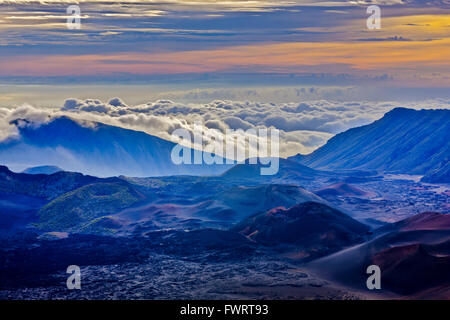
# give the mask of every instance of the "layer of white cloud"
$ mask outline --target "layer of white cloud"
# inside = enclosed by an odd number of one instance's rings
[[[409,103],[383,102],[336,102],[324,100],[290,103],[267,103],[244,101],[215,100],[209,103],[181,103],[165,100],[130,106],[119,98],[113,98],[108,103],[95,99],[67,99],[62,107],[57,109],[38,108],[27,105],[15,108],[0,108],[0,140],[11,138],[18,138],[17,121],[21,125],[41,125],[56,117],[65,115],[80,121],[94,121],[145,132],[167,140],[175,141],[171,134],[175,129],[182,128],[193,133],[195,124],[201,123],[205,138],[203,148],[214,143],[214,137],[233,138],[224,136],[227,129],[239,130],[273,128],[280,130],[280,156],[285,157],[300,153],[307,154],[322,145],[335,134],[357,126],[368,124],[382,117],[384,113],[396,107],[425,108],[450,108],[450,101],[438,100]]]

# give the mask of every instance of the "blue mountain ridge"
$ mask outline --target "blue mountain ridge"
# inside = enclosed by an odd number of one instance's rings
[[[331,138],[325,145],[308,155],[299,155],[288,158],[315,169],[339,170],[346,169],[355,169],[387,171],[414,174],[424,174],[440,168],[445,168],[450,156],[450,110],[415,110],[403,108],[395,108],[386,114],[380,119],[368,125],[350,129]]]
[[[19,119],[16,123],[20,134],[20,139],[11,139],[0,143],[0,163],[10,166],[20,165],[24,167],[44,166],[55,166],[67,171],[79,172],[100,177],[124,175],[140,177],[153,176],[186,175],[216,175],[224,172],[232,166],[230,165],[183,164],[179,165],[173,163],[171,159],[171,153],[175,143],[141,132],[95,122],[89,122],[82,124],[68,117],[60,117],[38,127],[31,125],[18,125]],[[192,160],[194,152],[191,153]]]

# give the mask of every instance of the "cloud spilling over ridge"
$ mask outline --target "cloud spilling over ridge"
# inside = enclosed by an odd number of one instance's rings
[[[85,126],[92,125],[89,120],[145,132],[173,142],[172,131],[181,128],[186,129],[193,133],[195,124],[201,123],[205,138],[203,146],[195,146],[202,149],[214,143],[214,137],[233,138],[224,136],[228,129],[244,131],[250,129],[277,128],[280,132],[280,156],[285,157],[301,153],[309,153],[326,142],[333,135],[353,127],[364,125],[382,117],[384,113],[398,106],[417,108],[450,108],[450,101],[439,100],[408,104],[391,102],[337,102],[322,100],[294,103],[267,103],[244,101],[215,100],[209,103],[180,103],[167,100],[161,100],[133,106],[128,105],[118,97],[106,102],[95,99],[67,99],[62,107],[58,109],[37,108],[29,105],[25,105],[12,109],[0,108],[0,140],[19,138],[17,126],[26,125],[38,126],[60,116],[68,116],[79,121]]]

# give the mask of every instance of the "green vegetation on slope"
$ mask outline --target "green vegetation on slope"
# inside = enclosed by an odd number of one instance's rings
[[[133,205],[142,200],[142,196],[132,189],[130,185],[123,183],[96,183],[81,187],[65,194],[57,198],[45,206],[39,211],[40,221],[36,227],[49,231],[67,231],[72,232],[80,230],[85,225],[100,217],[113,214]]]

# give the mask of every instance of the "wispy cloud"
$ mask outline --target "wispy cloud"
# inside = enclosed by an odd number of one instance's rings
[[[135,52],[81,55],[42,55],[5,57],[0,62],[0,76],[25,75],[85,75],[98,73],[106,75],[121,72],[140,74],[154,74],[210,72],[223,72],[240,70],[250,72],[279,72],[283,73],[302,72],[313,72],[322,73],[326,72],[381,75],[386,73],[393,75],[399,80],[416,81],[418,75],[427,76],[438,72],[442,75],[450,75],[450,39],[429,41],[384,41],[344,43],[335,42],[321,43],[301,43],[261,44],[249,46],[226,47],[219,49],[155,53]]]
[[[0,1],[3,7],[0,16],[0,76],[56,76],[99,75],[110,77],[118,73],[141,75],[218,72],[275,73],[345,73],[354,76],[386,76],[410,84],[447,85],[449,81],[449,15],[442,10],[448,5],[448,1],[350,1],[323,1],[317,0],[267,1],[263,0],[237,1],[176,0],[172,1],[79,1],[82,11],[82,28],[78,30],[67,30],[65,7],[73,1],[58,0],[38,1]],[[382,29],[374,31],[367,30],[365,7],[370,4],[382,4]]]

